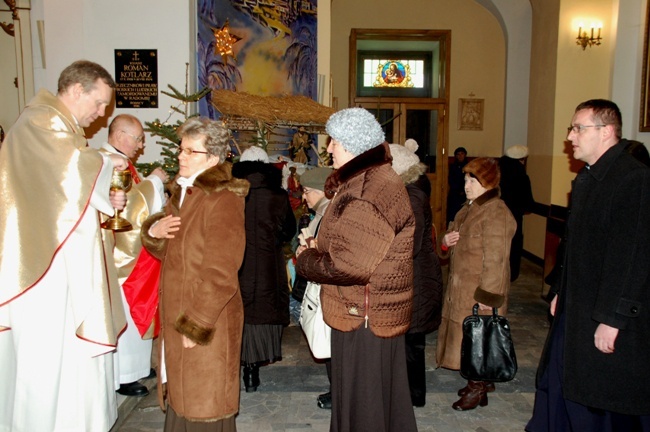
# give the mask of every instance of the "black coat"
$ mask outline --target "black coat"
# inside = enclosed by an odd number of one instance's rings
[[[650,415],[650,368],[647,363],[650,358],[650,170],[624,151],[625,139],[611,148],[590,168],[585,167],[573,182],[570,211],[567,223],[564,263],[558,286],[552,288],[560,293],[555,317],[564,314],[566,321],[563,389],[565,398],[587,406],[632,415]],[[615,344],[615,353],[605,355],[594,347],[594,334],[599,322],[620,329]],[[543,372],[546,358],[544,354],[538,377]]]
[[[534,203],[531,187],[531,183],[524,166],[519,160],[513,159],[503,155],[499,160],[500,174],[501,172],[500,183],[500,196],[510,210],[518,224],[522,219],[523,215],[531,211],[533,207]]]
[[[469,162],[466,158],[461,164],[456,159],[449,167],[448,179],[449,187],[447,199],[447,223],[453,221],[455,216],[467,199],[464,188],[464,177],[463,168]]]
[[[256,161],[237,162],[233,167],[233,176],[250,181],[250,190],[246,200],[245,214],[246,246],[244,260],[239,272],[239,280],[244,309],[245,324],[274,324],[289,325],[289,290],[285,260],[283,252],[283,244],[292,239],[296,231],[296,221],[289,203],[288,193],[281,187],[281,171],[272,165]]]
[[[523,250],[523,215],[532,211],[534,203],[532,192],[530,179],[526,172],[524,165],[517,159],[513,159],[507,156],[502,156],[499,160],[499,164],[501,173],[500,182],[500,196],[513,215],[517,224],[517,228],[511,243],[510,257],[511,281],[514,281],[519,275],[521,258]]]
[[[414,247],[414,263],[413,267],[414,281],[414,287],[411,325],[408,333],[430,333],[438,328],[441,320],[442,298],[442,276],[440,264],[432,240],[432,214],[430,204],[431,185],[425,174],[419,176],[416,182],[406,185],[407,190],[415,218]]]

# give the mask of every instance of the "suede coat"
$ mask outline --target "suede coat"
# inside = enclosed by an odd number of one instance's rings
[[[516,229],[516,223],[510,211],[500,198],[498,189],[490,189],[471,203],[465,203],[449,227],[449,231],[459,231],[460,237],[457,244],[449,249],[449,277],[447,287],[443,297],[442,321],[439,328],[436,355],[436,364],[440,367],[456,370],[460,369],[460,362],[462,335],[462,323],[465,317],[472,314],[472,306],[478,302],[498,308],[500,316],[507,313],[507,297],[510,284],[510,269],[509,258],[511,242]]]
[[[348,162],[329,176],[325,186],[327,196],[336,192],[322,220],[318,234],[318,248],[309,248],[300,254],[297,261],[297,272],[308,280],[321,283],[321,301],[325,323],[340,331],[349,332],[367,324],[374,335],[381,337],[393,337],[405,334],[410,325],[413,290],[413,239],[415,222],[408,195],[402,181],[390,165],[392,158],[386,143],[365,152]]]
[[[650,369],[648,362],[650,353],[650,170],[623,150],[628,141],[622,140],[606,152],[589,168],[584,168],[573,182],[570,211],[565,237],[565,253],[559,283],[553,286],[553,292],[560,292],[555,316],[565,315],[565,333],[563,391],[565,398],[586,406],[631,415],[650,415]],[[614,353],[604,354],[594,346],[594,334],[600,322],[619,329],[614,346]],[[544,372],[550,338],[544,353],[538,377]],[[557,330],[553,326],[550,334]]]
[[[187,188],[182,206],[179,210],[180,187],[176,185],[165,211],[148,218],[142,229],[143,245],[155,256],[161,259],[160,299],[161,333],[167,376],[166,388],[162,388],[159,380],[159,393],[164,410],[164,397],[178,415],[190,421],[210,422],[233,416],[238,412],[240,388],[239,378],[241,342],[243,327],[243,309],[237,274],[242,262],[245,248],[244,201],[249,185],[247,181],[231,178],[231,164],[225,163],[209,169],[199,175],[192,186]],[[148,235],[149,227],[166,214],[181,216],[181,226],[172,239],[154,239]],[[182,334],[198,344],[192,348],[182,348]]]

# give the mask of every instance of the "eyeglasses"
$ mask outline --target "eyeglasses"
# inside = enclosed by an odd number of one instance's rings
[[[182,153],[189,156],[190,155],[197,153],[200,154],[208,154],[208,152],[206,151],[200,151],[194,150],[190,148],[186,148],[178,147],[177,152],[176,151],[177,156],[181,154]]]
[[[123,130],[121,131],[133,138],[136,142],[137,143],[143,143],[145,138],[144,135],[136,136],[130,133]]]
[[[573,125],[568,127],[567,129],[568,133],[574,132],[575,133],[580,133],[587,128],[592,127],[604,127],[608,125],[604,124],[599,124],[597,125]]]

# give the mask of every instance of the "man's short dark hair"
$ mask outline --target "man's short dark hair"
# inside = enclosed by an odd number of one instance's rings
[[[71,86],[78,83],[82,85],[83,89],[87,93],[94,89],[98,78],[111,88],[115,88],[116,84],[109,72],[99,64],[85,60],[79,60],[66,67],[61,73],[58,82],[58,87],[57,92],[60,94],[66,91]]]
[[[622,116],[619,108],[614,102],[603,99],[593,99],[581,103],[576,108],[575,112],[587,109],[591,109],[594,113],[592,115],[596,123],[614,126],[616,137],[620,140],[622,136]]]

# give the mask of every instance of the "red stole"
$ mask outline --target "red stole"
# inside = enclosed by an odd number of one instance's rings
[[[158,309],[158,292],[160,272],[161,265],[160,261],[149,253],[146,248],[142,247],[133,270],[122,286],[126,298],[129,305],[131,315],[140,334],[144,338],[158,337],[160,326],[160,321]],[[141,180],[133,164],[129,161],[129,166],[134,184],[139,184]],[[150,330],[153,326],[153,332]]]

